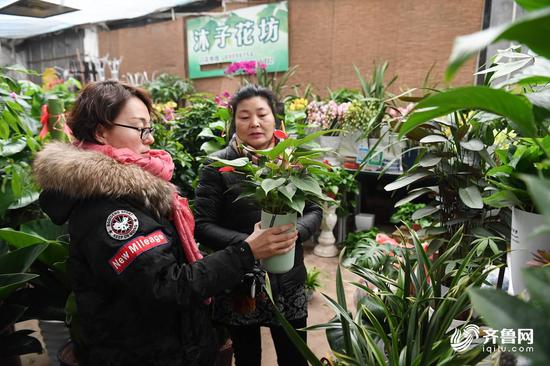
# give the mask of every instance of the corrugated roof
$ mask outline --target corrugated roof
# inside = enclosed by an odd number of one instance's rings
[[[57,2],[51,1],[58,4],[79,9],[76,11],[46,18],[38,18],[8,15],[0,14],[0,38],[9,38],[13,39],[26,38],[38,35],[57,31],[79,25],[90,24],[123,19],[131,19],[141,17],[153,13],[167,10],[171,8],[188,4],[196,0],[81,0],[62,0]],[[6,6],[18,0],[0,0],[0,9]]]

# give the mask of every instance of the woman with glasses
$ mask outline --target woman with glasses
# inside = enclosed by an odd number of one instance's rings
[[[236,245],[203,258],[193,238],[194,220],[185,198],[180,197],[175,186],[169,183],[175,166],[166,151],[150,149],[154,139],[151,124],[151,101],[144,91],[116,81],[105,81],[88,85],[81,93],[68,120],[75,139],[72,144],[50,143],[38,154],[34,164],[35,175],[43,190],[40,199],[41,207],[57,225],[68,222],[70,238],[70,255],[68,265],[76,300],[86,352],[76,349],[80,365],[211,365],[215,362],[217,345],[209,317],[210,297],[233,287],[253,266],[255,260],[290,251],[296,238],[296,232],[284,233],[292,226],[284,226],[266,230],[256,229]]]

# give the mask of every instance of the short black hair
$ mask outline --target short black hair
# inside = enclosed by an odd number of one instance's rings
[[[94,82],[89,84],[82,90],[75,103],[74,107],[69,115],[67,123],[71,130],[73,135],[77,140],[86,142],[97,143],[96,135],[99,125],[107,129],[112,128],[112,123],[120,113],[127,101],[133,97],[136,97],[144,103],[151,115],[152,111],[152,102],[148,93],[144,90],[125,83],[114,80],[105,80],[107,81]]]
[[[235,125],[236,113],[237,108],[240,102],[247,99],[255,97],[261,97],[265,99],[275,118],[275,124],[276,128],[279,128],[281,123],[278,117],[278,113],[283,112],[278,110],[279,104],[274,94],[270,89],[254,84],[249,84],[240,88],[232,97],[229,103],[231,111],[231,120],[230,133],[232,134],[236,129]]]

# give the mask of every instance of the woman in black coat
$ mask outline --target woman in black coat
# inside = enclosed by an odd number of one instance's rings
[[[145,91],[114,81],[91,83],[80,94],[68,122],[75,138],[74,143],[49,143],[38,155],[34,164],[36,178],[43,190],[40,199],[41,206],[56,224],[68,223],[70,238],[69,272],[76,299],[83,338],[89,351],[88,355],[79,354],[79,365],[207,366],[215,364],[217,345],[210,317],[210,297],[236,285],[244,274],[252,269],[255,259],[287,252],[293,247],[297,233],[281,234],[290,227],[280,227],[267,230],[256,229],[252,235],[245,235],[233,246],[204,258],[198,251],[193,236],[193,218],[185,200],[178,195],[176,187],[169,182],[175,167],[168,152],[149,148],[154,141],[151,123],[151,101]]]
[[[231,335],[237,366],[261,365],[261,347],[260,326],[266,326],[270,328],[276,351],[279,365],[307,365],[307,363],[285,334],[281,326],[277,324],[270,301],[263,291],[264,278],[258,265],[254,272],[245,276],[240,286],[232,291],[215,299],[214,306],[214,319],[228,326]],[[195,233],[199,242],[215,250],[219,250],[236,245],[253,231],[254,224],[260,220],[261,210],[252,199],[242,199],[234,202],[241,192],[239,184],[243,178],[242,174],[220,171],[208,165],[208,160],[201,171],[195,199],[196,229]],[[232,128],[235,132],[229,146],[213,155],[228,160],[248,156],[253,162],[255,158],[253,150],[268,149],[276,145],[278,141],[274,134],[276,126],[275,109],[276,101],[272,92],[267,89],[253,85],[242,87],[233,97],[230,104],[232,112]],[[297,227],[298,233],[294,267],[286,274],[269,274],[271,284],[277,305],[287,320],[297,329],[305,327],[307,323],[307,303],[304,285],[306,273],[301,242],[309,238],[318,230],[322,215],[321,209],[312,205],[306,205],[303,216],[299,218]],[[306,332],[300,332],[301,336],[306,340]],[[256,293],[251,289],[253,281]]]

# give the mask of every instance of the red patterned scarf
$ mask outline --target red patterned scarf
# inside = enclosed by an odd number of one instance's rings
[[[174,164],[170,155],[166,151],[160,150],[151,150],[146,154],[137,154],[126,148],[115,148],[109,145],[102,145],[83,142],[76,142],[75,145],[81,149],[100,152],[114,159],[122,164],[134,164],[140,167],[144,170],[168,182],[171,180],[174,169]],[[194,232],[195,224],[193,215],[189,207],[187,199],[179,196],[177,192],[174,192],[172,204],[172,218],[178,233],[185,256],[189,264],[191,264],[202,258],[201,254],[194,239]]]

